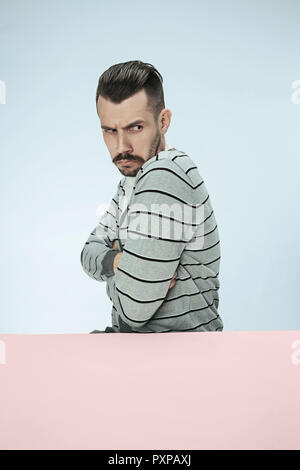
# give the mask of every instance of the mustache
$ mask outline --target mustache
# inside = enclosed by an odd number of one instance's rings
[[[127,154],[123,155],[124,156],[120,155],[118,155],[114,160],[113,159],[114,163],[119,161],[126,160],[142,160],[141,157],[134,156]]]

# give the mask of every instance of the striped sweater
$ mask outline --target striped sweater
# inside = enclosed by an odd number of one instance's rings
[[[173,147],[165,149],[145,162],[134,177],[123,177],[118,184],[117,190],[107,209],[89,236],[81,252],[81,264],[86,274],[96,281],[106,282],[106,292],[112,303],[112,329],[116,332],[133,332],[138,333],[223,331],[223,322],[218,313],[219,295],[220,240],[216,221],[210,198],[205,185],[193,160],[186,154]],[[123,251],[116,273],[113,270],[113,261],[118,251]],[[175,285],[169,289],[175,271],[177,275]],[[112,244],[117,239],[119,250],[113,249]]]

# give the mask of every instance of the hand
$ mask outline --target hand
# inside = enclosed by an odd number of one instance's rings
[[[113,249],[118,250],[119,250],[117,244],[117,240],[114,240],[112,247],[113,245]]]
[[[121,251],[117,253],[113,261],[113,271],[116,272],[118,265],[123,254],[123,251]]]
[[[171,281],[169,288],[170,289],[175,285],[176,279],[175,279],[177,276],[177,271],[176,271]]]
[[[116,272],[119,262],[123,253],[123,251],[120,251],[117,245],[117,240],[114,240],[113,245],[112,244],[113,249],[117,250],[118,252],[115,257],[113,263],[113,268],[114,272]]]

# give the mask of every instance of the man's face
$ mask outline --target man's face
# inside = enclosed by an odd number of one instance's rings
[[[165,148],[165,140],[164,135],[168,128],[172,111],[166,109],[162,110],[156,123],[154,117],[147,107],[147,96],[145,90],[143,89],[120,103],[116,104],[99,96],[97,104],[97,110],[100,118],[101,126],[105,143],[110,153],[113,162],[124,176],[136,176],[139,170],[144,163]]]

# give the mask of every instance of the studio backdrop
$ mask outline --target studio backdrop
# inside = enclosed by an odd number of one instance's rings
[[[1,333],[87,333],[96,328],[100,330],[111,323],[111,303],[106,292],[106,283],[93,281],[83,271],[79,258],[84,244],[112,197],[121,176],[111,158],[104,142],[96,110],[95,95],[99,76],[113,64],[136,59],[153,64],[162,74],[166,107],[172,111],[172,120],[165,140],[190,156],[197,166],[209,192],[219,230],[221,254],[220,269],[219,312],[224,323],[224,330],[299,330],[298,284],[299,280],[299,170],[300,94],[299,30],[300,2],[296,0],[238,0],[139,2],[70,1],[0,0],[0,116],[1,210]]]

